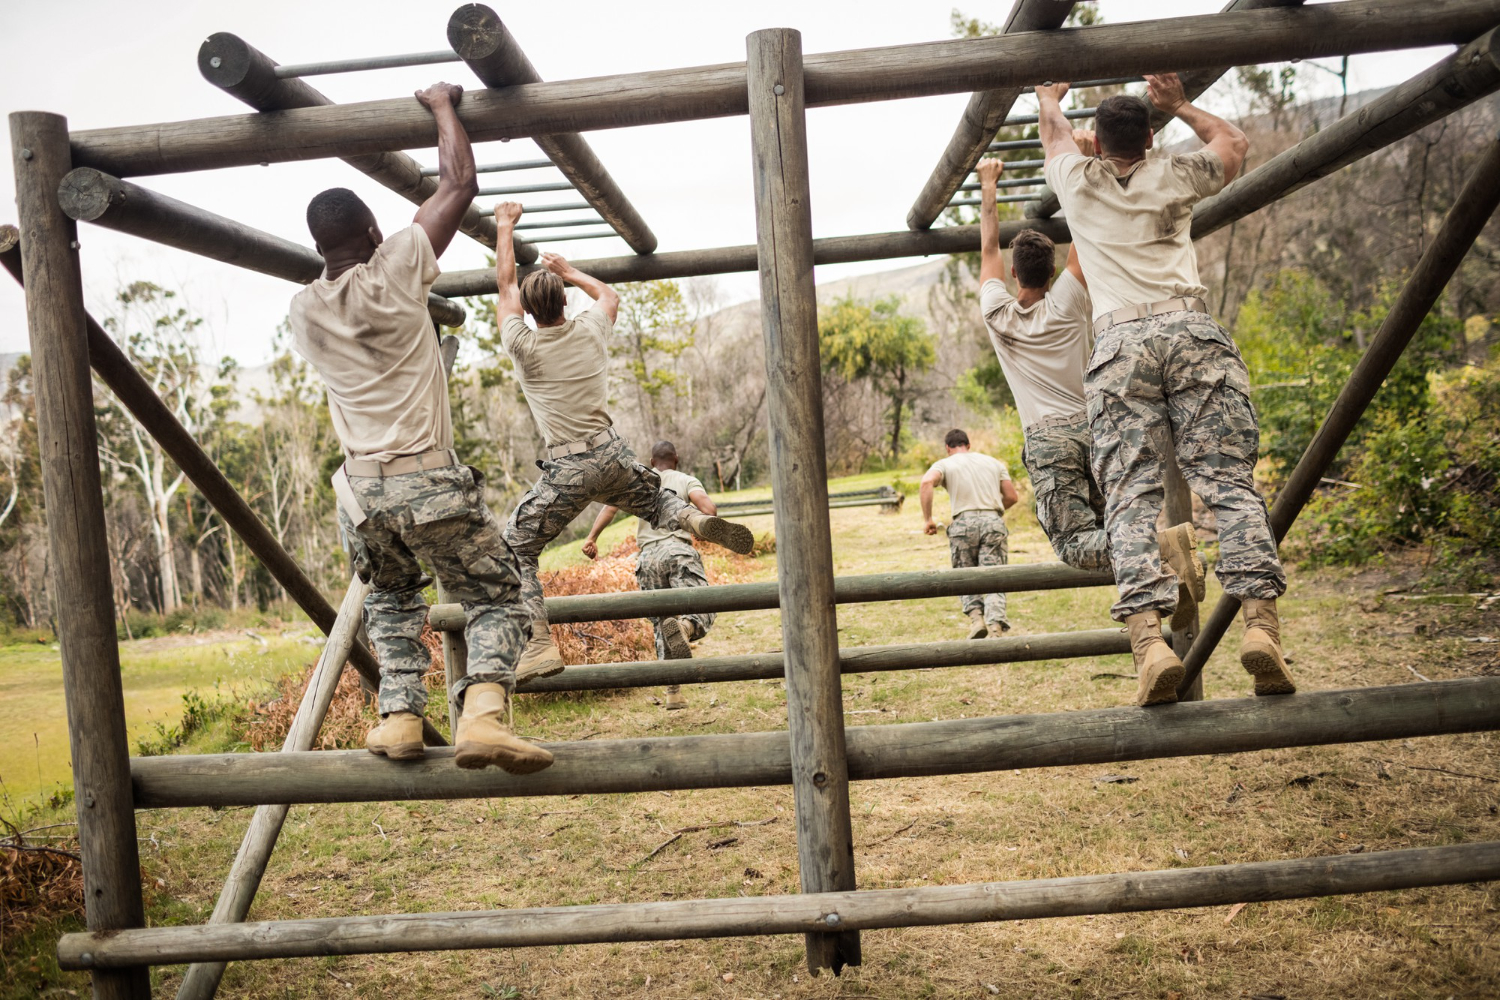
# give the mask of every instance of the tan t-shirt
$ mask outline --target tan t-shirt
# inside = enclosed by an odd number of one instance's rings
[[[614,324],[597,304],[558,326],[533,329],[517,316],[506,317],[501,328],[501,346],[512,362],[539,432],[548,448],[586,439],[613,425],[606,408],[608,396],[608,370],[607,341]]]
[[[332,280],[320,277],[294,296],[289,313],[294,349],[316,369],[325,382],[333,427],[348,457],[384,462],[396,457],[453,448],[453,435],[448,395],[436,334],[427,310],[427,293],[440,272],[426,232],[415,224],[385,239],[369,262],[357,265]]]
[[[944,486],[950,497],[952,515],[956,516],[970,510],[989,510],[1003,512],[1001,482],[1010,480],[1007,466],[999,460],[980,452],[957,452],[935,462],[928,470],[939,472],[938,484]]]
[[[675,469],[658,470],[661,481],[661,487],[674,493],[686,502],[693,490],[707,492],[700,480],[690,475]],[[671,537],[675,537],[687,542],[692,543],[692,535],[685,529],[670,530],[657,528],[648,520],[639,518],[637,530],[637,545],[642,548],[652,543]]]
[[[1067,220],[1093,302],[1094,318],[1122,307],[1186,296],[1207,296],[1200,280],[1190,230],[1193,205],[1224,188],[1224,164],[1215,152],[1205,149],[1189,154],[1163,154],[1151,152],[1122,176],[1106,161],[1069,152],[1049,159],[1044,170],[1047,183],[1056,192]]]
[[[980,297],[981,310],[994,350],[1013,394],[1023,428],[1049,417],[1080,415],[1085,409],[1083,377],[1090,346],[1091,322],[1090,298],[1084,286],[1071,272],[1064,270],[1042,299],[1024,308],[1000,280],[992,279],[984,283]]]

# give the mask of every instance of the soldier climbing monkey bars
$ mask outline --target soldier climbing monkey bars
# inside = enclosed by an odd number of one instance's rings
[[[813,970],[860,961],[859,928],[1188,906],[1500,878],[1500,845],[1480,844],[1181,871],[872,893],[857,891],[847,794],[848,780],[946,772],[993,766],[1041,766],[1500,728],[1500,677],[1305,695],[1273,704],[1224,700],[1147,713],[1130,710],[843,729],[839,674],[861,655],[837,647],[822,445],[812,268],[816,263],[978,249],[975,227],[812,240],[803,107],[980,90],[909,222],[924,231],[990,143],[1018,88],[1046,80],[1186,69],[1212,76],[1229,65],[1452,43],[1463,48],[1367,107],[1240,178],[1194,214],[1198,237],[1500,88],[1495,36],[1500,0],[1433,0],[1420,11],[1372,0],[1314,5],[1238,0],[1220,15],[1062,30],[1068,4],[1018,0],[1003,36],[802,57],[796,32],[770,29],[749,36],[748,62],[543,84],[491,10],[469,4],[450,20],[450,41],[490,89],[470,92],[459,111],[475,140],[532,135],[638,255],[578,263],[606,282],[760,269],[769,389],[789,721],[788,732],[621,742],[663,766],[620,777],[626,788],[791,782],[796,799],[803,895],[776,900],[710,900],[481,914],[241,924],[279,826],[272,812],[252,827],[224,899],[207,926],[144,928],[133,809],[147,805],[341,800],[412,792],[409,775],[420,772],[434,797],[565,792],[594,747],[559,745],[556,769],[528,779],[458,771],[436,750],[415,771],[380,758],[298,753],[130,761],[127,751],[89,379],[91,363],[331,639],[315,688],[321,693],[346,654],[368,680],[373,666],[353,630],[358,584],[337,616],[284,551],[83,311],[75,217],[199,252],[225,241],[217,258],[303,281],[307,250],[122,182],[140,175],[335,155],[417,202],[433,181],[399,149],[431,144],[432,120],[409,98],[341,108],[233,36],[214,35],[199,56],[206,76],[259,111],[255,115],[68,134],[64,118],[34,111],[10,115],[21,229],[0,230],[0,258],[26,287],[54,579],[72,604],[59,623],[86,884],[88,933],[66,935],[58,948],[63,967],[92,969],[97,997],[147,997],[149,964],[195,962],[179,996],[211,997],[226,960],[325,954],[764,933],[805,933]],[[655,240],[575,132],[748,113],[753,136],[759,246],[654,254]],[[1480,161],[1380,334],[1381,353],[1359,371],[1303,462],[1315,478],[1500,199],[1500,138]],[[444,275],[439,295],[492,293],[495,280],[481,272]],[[68,200],[86,166],[106,194],[95,216]],[[320,725],[327,699],[317,692],[299,710],[292,752]],[[887,667],[935,665],[948,655],[939,644],[884,655]],[[493,245],[494,230],[475,210],[464,231]],[[1219,635],[1212,627],[1195,641],[1191,662],[1200,663]],[[1065,243],[1066,220],[1049,219],[1037,227]],[[1277,525],[1284,532],[1302,501],[1293,497]],[[1004,642],[992,644],[996,660],[1016,657]],[[938,580],[903,595],[946,591]],[[1107,649],[1096,635],[1073,650]],[[601,597],[594,616],[614,614]]]

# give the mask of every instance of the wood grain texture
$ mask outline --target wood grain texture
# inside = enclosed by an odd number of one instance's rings
[[[1020,881],[830,893],[464,912],[321,918],[228,926],[166,927],[127,931],[111,937],[76,933],[63,936],[57,952],[63,969],[111,967],[128,963],[174,964],[206,958],[241,960],[363,954],[807,933],[816,928],[840,927],[852,930],[1018,920],[1212,906],[1489,881],[1500,878],[1500,842],[1483,843],[1191,868]]]
[[[145,925],[137,839],[129,778],[128,745],[103,502],[76,225],[56,205],[57,185],[71,168],[66,118],[42,112],[16,112],[9,116],[19,218],[21,268],[27,276],[26,308],[48,537],[49,584],[60,606],[55,625],[60,646],[88,929],[101,933]],[[143,967],[94,976],[96,998],[150,998],[149,976]]]
[[[533,137],[538,147],[631,248],[640,255],[654,252],[658,240],[583,137],[575,133],[555,133]],[[481,4],[469,3],[458,8],[450,18],[447,31],[449,43],[486,87],[498,89],[521,84],[541,83],[541,78],[527,56],[493,10]]]
[[[1500,22],[1500,0],[1428,0],[1419,19],[1387,0],[1344,0],[1338,3],[1092,26],[969,40],[953,40],[827,53],[806,60],[806,104],[821,106],[1033,85],[1046,79],[1103,78],[1174,69],[1178,71],[1468,42]],[[297,108],[260,116],[235,116],[84,131],[73,134],[74,164],[92,166],[121,177],[260,163],[351,156],[435,145],[435,129],[430,115],[411,97],[324,107]],[[458,111],[474,141],[575,132],[746,114],[745,64],[731,63],[517,86],[467,94]]]
[[[333,106],[334,102],[301,78],[282,79],[275,76],[276,62],[234,34],[216,32],[199,47],[198,66],[206,80],[260,112],[271,112],[297,108]],[[406,153],[391,151],[344,158],[347,163],[414,204],[421,205],[437,190],[437,179],[421,176],[421,165]],[[498,232],[493,217],[484,213],[477,205],[471,205],[460,223],[460,231],[493,250]],[[516,238],[513,242],[517,263],[530,264],[539,256],[535,247]]]
[[[849,772],[857,780],[989,772],[1009,769],[1071,766],[1495,730],[1500,727],[1500,677],[1483,677],[1449,681],[1305,693],[1275,698],[1218,699],[1164,706],[1148,712],[1132,707],[890,725],[853,726],[847,729]],[[451,749],[430,749],[419,762],[388,761],[363,751],[323,751],[301,754],[234,754],[135,758],[130,762],[137,808],[148,808],[597,794],[790,784],[791,770],[787,732],[773,732],[543,744],[556,754],[556,763],[541,773],[516,777],[494,769],[469,773],[454,766]]]
[[[333,626],[336,616],[333,607],[264,523],[142,377],[125,354],[92,317],[85,313],[89,360],[99,378],[161,446],[253,554],[325,635]],[[24,286],[24,271],[15,228],[0,225],[0,263]],[[378,690],[379,668],[365,643],[357,643],[350,657],[367,692]],[[424,736],[429,746],[446,746],[446,741],[430,722],[424,722]]]
[[[1270,526],[1278,543],[1283,540],[1369,405],[1500,204],[1500,138],[1489,144],[1380,326],[1270,509]],[[1240,603],[1226,594],[1221,598],[1184,660],[1186,671],[1183,687],[1200,675],[1204,664],[1233,622]],[[1479,41],[1494,41],[1494,32]]]
[[[794,804],[801,888],[806,892],[854,890],[855,878],[828,504],[820,354],[809,185],[801,35],[791,29],[766,29],[747,37],[747,74],[763,334],[767,377],[768,435],[773,494],[779,498],[774,514]],[[862,963],[858,932],[806,935],[807,966],[813,974]]]
[[[337,620],[327,639],[284,742],[282,752],[310,751],[325,719],[351,651],[356,642],[361,626],[363,603],[371,588],[357,578],[352,579],[338,612]],[[208,924],[241,923],[249,913],[289,809],[287,805],[264,805],[256,808]],[[178,1000],[210,1000],[216,992],[226,967],[224,962],[195,963],[186,972],[177,994]]]
[[[976,166],[1001,127],[1022,90],[1017,86],[1002,89],[979,91],[972,94],[956,129],[940,159],[908,213],[907,224],[911,230],[928,230],[947,207],[960,185]],[[1016,0],[1002,29],[1003,34],[1050,30],[1061,27],[1075,5],[1067,0]]]

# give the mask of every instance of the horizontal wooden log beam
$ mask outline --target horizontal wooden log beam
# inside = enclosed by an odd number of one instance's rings
[[[1394,143],[1500,89],[1500,28],[1487,32],[1419,74],[1239,178],[1216,195],[1199,203],[1193,213],[1192,238],[1200,239],[1313,182]]]
[[[578,191],[637,254],[651,253],[657,247],[657,238],[582,136],[572,132],[535,136],[535,143]],[[483,4],[469,3],[458,8],[450,17],[447,32],[452,47],[487,88],[499,88],[541,82],[541,76],[495,12]]]
[[[1322,692],[1291,696],[1180,703],[1143,711],[1134,707],[909,724],[848,727],[849,777],[864,780],[1104,763],[1482,731],[1500,728],[1500,676]],[[157,808],[621,793],[790,784],[792,770],[786,731],[546,744],[557,759],[550,768],[532,775],[513,776],[499,770],[467,771],[455,767],[450,749],[431,750],[417,761],[393,761],[362,751],[144,757],[130,762],[137,808]]]
[[[198,55],[199,70],[207,81],[260,112],[275,112],[298,108],[334,106],[334,102],[303,79],[277,77],[277,63],[233,33],[215,33],[202,43]],[[421,205],[437,191],[437,179],[425,175],[420,164],[404,152],[391,151],[344,158],[347,163],[413,204]],[[460,223],[460,231],[493,250],[497,232],[495,220],[476,205],[470,205]],[[538,251],[518,238],[513,240],[517,261],[524,264],[536,262]]]
[[[309,284],[323,273],[324,259],[314,250],[90,168],[77,168],[65,176],[57,194],[63,211],[72,218],[300,284]],[[466,317],[463,307],[445,297],[429,293],[428,310],[434,321],[448,327],[462,326]]]
[[[806,104],[823,106],[1032,85],[1047,79],[1083,79],[1323,57],[1444,44],[1464,44],[1500,22],[1500,0],[1429,0],[1416,18],[1407,7],[1382,0],[1346,0],[1297,8],[1256,10],[827,53],[806,58]],[[74,163],[126,176],[376,153],[435,145],[436,134],[431,115],[411,97],[353,104],[76,132],[71,135]],[[475,142],[747,114],[746,66],[740,62],[536,84],[466,94],[458,112]]]
[[[964,640],[841,648],[839,655],[842,674],[1002,664],[1123,654],[1130,651],[1129,635],[1121,628],[1022,636],[980,641]],[[784,656],[780,651],[758,654],[570,666],[562,673],[529,681],[520,690],[525,694],[693,684],[781,678],[785,676]],[[446,605],[433,608],[454,609],[459,605]]]
[[[754,244],[708,249],[572,261],[581,271],[607,283],[638,282],[757,270],[757,249]],[[946,227],[918,232],[907,231],[814,239],[814,263],[818,265],[919,256],[971,252],[979,249],[979,226]],[[497,288],[494,268],[448,272],[440,276],[433,289],[436,294],[450,297],[495,294]],[[1062,244],[1070,240],[1069,230],[1062,219],[1033,222],[1002,222],[1000,236],[1004,247],[1023,229],[1034,229]],[[536,268],[520,267],[522,276]]]
[[[414,952],[785,934],[989,922],[1214,906],[1490,881],[1500,878],[1500,841],[1469,844],[1191,868],[1018,881],[825,893],[439,913],[331,917],[231,925],[174,926],[63,935],[58,946],[59,966],[68,970],[396,952]]]
[[[973,593],[1007,593],[1111,585],[1115,582],[1110,572],[1077,570],[1060,563],[1039,563],[976,568],[846,576],[835,579],[835,602],[842,604],[949,597]],[[552,624],[771,609],[781,606],[777,582],[766,582],[668,590],[633,591],[546,598],[547,617]],[[431,611],[434,631],[462,628],[460,616],[453,613],[453,605],[439,605]]]

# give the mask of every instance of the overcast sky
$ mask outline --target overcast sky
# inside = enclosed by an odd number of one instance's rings
[[[445,26],[452,4],[363,0],[358,2],[151,0],[59,4],[0,1],[0,31],[8,54],[0,70],[0,110],[42,109],[65,114],[74,130],[242,113],[245,107],[202,80],[195,64],[199,43],[214,31],[232,31],[283,64],[446,48]],[[578,0],[568,4],[511,4],[498,9],[544,79],[552,80],[743,60],[745,35],[760,28],[786,26],[802,31],[804,53],[947,39],[952,3],[920,0],[764,0],[742,4],[647,0],[625,3]],[[808,113],[814,234],[820,237],[904,229],[905,215],[957,123],[965,94],[822,109]],[[591,133],[589,142],[668,251],[751,243],[755,238],[747,120],[733,118]],[[100,316],[120,283],[143,278],[179,289],[205,323],[208,355],[231,354],[246,365],[265,361],[294,285],[85,225],[80,234],[87,305]],[[300,243],[311,244],[302,217],[309,196],[329,186],[351,186],[374,207],[387,233],[411,220],[413,206],[336,159],[137,179],[138,183]],[[401,96],[438,79],[479,86],[462,63],[313,78],[312,83],[338,102]],[[1354,58],[1350,91],[1392,85],[1434,62],[1448,50],[1427,49]],[[1101,8],[1107,21],[1214,12],[1224,0],[1108,0]],[[8,276],[0,283],[0,353],[27,350],[23,299]],[[554,248],[574,259],[629,253],[621,240],[559,242]],[[445,271],[483,266],[480,246],[460,235],[441,260]],[[479,162],[540,157],[529,140],[477,146]],[[820,267],[819,280],[902,266],[909,260]],[[730,302],[755,297],[755,275],[718,278]],[[1010,0],[964,3],[959,9],[991,21],[1003,21]],[[1336,93],[1334,77],[1305,69],[1302,93]],[[488,184],[561,179],[551,170],[491,175]],[[0,166],[0,189],[14,190],[8,140]],[[537,204],[570,199],[565,192],[523,197]],[[1215,91],[1209,104],[1230,111],[1231,96]],[[435,164],[433,150],[411,150],[419,162]],[[0,221],[14,221],[14,203]]]

